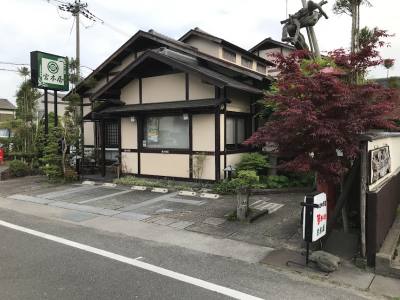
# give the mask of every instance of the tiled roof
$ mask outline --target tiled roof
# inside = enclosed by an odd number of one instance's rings
[[[1,99],[0,97],[0,109],[7,110],[16,110],[16,108],[10,101],[6,99]]]

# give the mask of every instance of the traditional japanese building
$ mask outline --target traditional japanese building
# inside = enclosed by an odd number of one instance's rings
[[[120,158],[122,173],[142,176],[197,180],[217,181],[224,177],[224,168],[229,165],[235,165],[240,159],[241,154],[252,150],[241,143],[256,130],[257,125],[255,121],[256,103],[268,88],[273,79],[267,72],[275,66],[256,49],[248,51],[227,41],[195,28],[182,36],[178,41],[151,30],[149,32],[139,31],[105,61],[77,87],[77,92],[83,97],[84,113],[84,138],[86,161],[90,155],[99,165],[103,176],[108,170],[107,165]],[[89,87],[86,83],[94,78],[96,82],[95,87]]]
[[[15,116],[16,107],[9,101],[6,99],[0,99],[0,138],[7,138],[11,137],[12,133],[8,128],[6,128],[4,123],[13,119]]]

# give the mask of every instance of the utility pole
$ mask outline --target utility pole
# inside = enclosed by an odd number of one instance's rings
[[[76,38],[76,54],[75,61],[76,67],[75,90],[80,81],[80,14],[93,21],[96,21],[96,17],[91,13],[87,9],[88,4],[83,2],[82,4],[80,0],[76,0],[72,3],[67,3],[59,5],[58,8],[63,11],[70,12],[74,18],[75,16]],[[80,109],[81,122],[80,127],[80,139],[79,146],[81,153],[82,159],[84,155],[84,137],[83,114],[83,98],[81,98]]]

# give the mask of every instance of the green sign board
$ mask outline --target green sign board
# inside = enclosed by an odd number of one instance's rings
[[[69,89],[68,59],[65,57],[55,55],[37,51],[33,51],[35,52],[31,52],[31,78],[33,83],[35,87],[53,90],[62,91],[68,91]]]

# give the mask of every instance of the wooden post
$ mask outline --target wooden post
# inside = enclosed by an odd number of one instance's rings
[[[48,133],[48,128],[49,130],[48,123],[48,91],[46,87],[44,90],[44,116],[45,122],[44,127],[46,136]]]
[[[367,180],[367,142],[361,142],[360,148],[361,148],[360,171],[360,178],[361,176],[360,185],[360,206],[361,238],[361,253],[362,257],[366,257],[366,202]]]
[[[57,127],[58,125],[58,103],[57,103],[58,101],[57,90],[54,90],[54,126]]]

